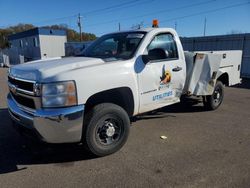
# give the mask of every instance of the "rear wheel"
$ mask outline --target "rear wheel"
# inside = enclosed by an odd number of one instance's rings
[[[130,125],[130,121],[128,115],[123,108],[117,105],[109,103],[104,103],[96,106],[89,112],[87,114],[85,118],[84,124],[83,137],[83,141],[87,148],[90,152],[97,156],[103,156],[111,154],[119,150],[125,143],[128,137]]]
[[[224,96],[224,86],[222,82],[221,81],[217,81],[215,86],[213,94],[208,96],[204,96],[203,98],[203,102],[206,109],[210,110],[214,110],[218,108],[221,104],[223,100]]]

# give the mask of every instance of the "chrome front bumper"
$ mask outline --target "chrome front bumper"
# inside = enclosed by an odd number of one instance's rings
[[[84,112],[84,105],[80,105],[72,107],[63,108],[43,109],[36,110],[30,111],[17,104],[10,94],[9,94],[7,98],[9,112],[12,119],[16,122],[18,126],[21,126],[31,130],[35,130],[40,136],[39,136],[42,141],[49,143],[67,143],[80,142],[82,135],[83,120]]]

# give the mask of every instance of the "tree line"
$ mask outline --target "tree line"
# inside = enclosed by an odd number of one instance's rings
[[[14,34],[25,31],[37,27],[31,24],[17,24],[19,25],[12,26],[2,29],[0,27],[0,49],[8,48],[10,45],[9,46],[8,36],[12,34]],[[64,24],[59,24],[61,25],[57,25],[43,26],[43,28],[56,29],[61,29],[66,31],[67,37],[67,41],[70,42],[79,42],[80,40],[80,33],[74,30],[69,28],[68,26]],[[96,39],[96,35],[91,33],[82,33],[82,41],[91,41]]]

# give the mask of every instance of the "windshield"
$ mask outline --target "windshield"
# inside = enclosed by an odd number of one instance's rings
[[[133,56],[145,34],[145,32],[127,32],[125,33],[118,33],[105,35],[101,37],[87,48],[84,53],[84,56],[101,58],[107,60],[129,59]]]

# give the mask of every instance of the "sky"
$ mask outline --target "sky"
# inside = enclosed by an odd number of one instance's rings
[[[206,20],[205,36],[216,35],[220,35],[234,33],[250,33],[250,0],[174,0],[176,1],[168,0],[108,0],[43,0],[0,0],[0,29],[20,23],[28,23],[37,26],[42,26],[56,24],[67,24],[69,27],[78,31],[77,21],[77,17],[80,12],[83,32],[93,33],[99,36],[105,33],[119,31],[119,22],[121,30],[129,30],[139,24],[143,27],[151,27],[152,19],[159,19],[159,27],[168,27],[175,28],[179,34],[184,37],[199,36],[203,36],[204,32],[205,20]]]

